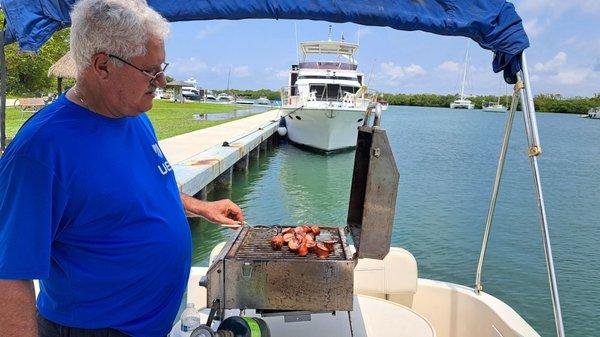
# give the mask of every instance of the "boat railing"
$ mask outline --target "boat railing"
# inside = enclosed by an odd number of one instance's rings
[[[312,104],[325,104],[331,107],[338,108],[349,108],[366,109],[371,103],[375,102],[378,96],[378,92],[370,90],[365,86],[361,87],[355,92],[339,90],[335,96],[329,96],[324,93],[319,94],[317,91],[309,91],[299,90],[298,86],[285,86],[280,89],[282,107],[289,107],[308,106]]]
[[[328,61],[315,61],[311,62],[299,62],[299,69],[321,69],[342,70],[357,70],[357,65],[355,64],[342,62]]]

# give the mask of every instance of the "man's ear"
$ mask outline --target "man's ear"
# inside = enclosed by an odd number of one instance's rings
[[[98,53],[93,56],[91,61],[92,65],[93,73],[100,79],[105,79],[109,78],[110,70],[115,67],[111,67],[110,61],[108,55],[104,53]]]

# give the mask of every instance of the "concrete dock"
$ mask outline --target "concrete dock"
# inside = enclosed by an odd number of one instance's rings
[[[205,198],[209,184],[215,182],[226,185],[231,184],[231,178],[234,170],[239,171],[247,170],[250,157],[256,158],[270,145],[274,145],[274,138],[279,124],[280,110],[276,109],[230,122],[161,140],[159,143],[175,174],[177,182],[181,191],[191,195],[200,194],[200,197]]]

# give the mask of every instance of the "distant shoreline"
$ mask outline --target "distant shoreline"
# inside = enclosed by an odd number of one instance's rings
[[[534,101],[536,111],[552,113],[585,114],[590,108],[600,106],[600,92],[592,97],[563,98],[559,95],[553,95],[543,94],[535,96]],[[458,97],[454,95],[417,94],[383,94],[383,98],[391,105],[449,108],[451,102],[452,102]],[[476,109],[480,109],[483,102],[496,102],[500,97],[500,103],[506,106],[510,105],[511,96],[473,96],[468,98],[474,103]]]

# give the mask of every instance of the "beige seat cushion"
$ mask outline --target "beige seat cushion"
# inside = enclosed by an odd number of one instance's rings
[[[356,293],[382,298],[386,298],[393,301],[410,307],[412,304],[412,295],[416,292],[418,275],[417,264],[413,255],[405,249],[396,247],[392,247],[384,260],[364,259],[359,260],[354,272],[354,289]]]

